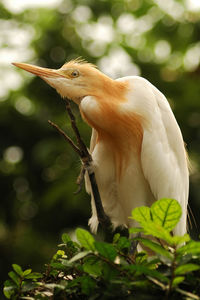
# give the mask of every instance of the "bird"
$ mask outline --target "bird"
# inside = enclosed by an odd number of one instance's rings
[[[78,105],[82,118],[92,129],[90,145],[90,151],[92,158],[92,167],[94,171],[103,207],[106,214],[110,219],[114,229],[122,225],[129,228],[138,224],[130,217],[133,209],[140,206],[149,206],[156,201],[162,198],[172,198],[178,201],[182,209],[182,217],[172,233],[176,235],[184,235],[187,231],[187,213],[189,182],[188,158],[181,131],[166,97],[152,84],[145,78],[138,76],[127,76],[117,79],[113,79],[102,72],[94,65],[80,58],[66,62],[60,69],[51,69],[24,63],[13,63],[14,65],[40,77],[58,92],[62,97],[70,99]],[[89,180],[86,176],[86,190],[91,196],[92,215],[88,222],[93,233],[97,232],[99,222]]]

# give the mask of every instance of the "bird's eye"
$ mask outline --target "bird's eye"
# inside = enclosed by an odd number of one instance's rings
[[[74,78],[79,76],[79,71],[78,70],[74,70],[71,72],[71,76]]]

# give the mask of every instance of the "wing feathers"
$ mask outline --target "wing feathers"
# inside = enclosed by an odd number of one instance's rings
[[[188,196],[188,171],[187,162],[183,139],[180,130],[169,105],[166,99],[157,89],[152,87],[156,99],[159,110],[159,114],[153,117],[151,121],[151,126],[150,131],[148,128],[144,131],[142,147],[141,160],[144,175],[148,181],[152,191],[156,199],[165,198],[174,198],[181,204],[183,213],[181,220],[175,230],[176,234],[180,235],[186,233],[186,216]]]

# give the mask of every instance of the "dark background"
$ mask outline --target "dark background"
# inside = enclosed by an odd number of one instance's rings
[[[197,239],[199,234],[200,204],[199,168],[200,164],[200,66],[200,9],[188,5],[193,1],[110,0],[112,1],[100,0],[58,1],[57,5],[42,7],[21,7],[20,0],[14,5],[15,1],[3,1],[0,5],[0,152],[0,264],[0,281],[6,279],[12,263],[18,263],[24,268],[31,267],[36,271],[40,271],[44,263],[50,259],[60,241],[61,234],[66,231],[73,236],[73,230],[79,226],[87,227],[87,221],[90,216],[90,199],[84,190],[78,195],[73,194],[77,187],[75,181],[79,173],[80,163],[78,157],[61,137],[47,123],[48,118],[55,122],[73,137],[73,133],[66,115],[64,103],[56,92],[40,79],[12,66],[10,62],[15,61],[31,63],[52,68],[58,68],[68,60],[81,56],[90,62],[97,64],[101,70],[114,78],[129,75],[140,75],[148,79],[166,95],[172,107],[183,134],[191,160],[192,169],[190,181],[190,203],[197,225],[190,229],[192,237]],[[73,109],[76,114],[80,131],[88,146],[91,129],[81,119],[74,104]]]

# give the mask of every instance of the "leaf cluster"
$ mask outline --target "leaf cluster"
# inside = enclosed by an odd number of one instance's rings
[[[62,243],[45,270],[43,274],[32,272],[31,268],[24,271],[19,265],[13,264],[13,270],[7,275],[11,278],[4,283],[4,295],[9,299],[122,299],[200,299],[200,242],[191,240],[188,234],[181,236],[173,236],[172,232],[181,217],[181,208],[178,202],[172,199],[161,199],[153,204],[151,208],[145,207],[136,208],[132,213],[132,218],[140,223],[140,227],[130,229],[130,238],[122,236],[118,233],[114,235],[112,243],[98,241],[87,231],[78,227],[76,231],[76,241],[73,241],[67,233],[62,234]],[[138,253],[137,248],[142,249]]]

